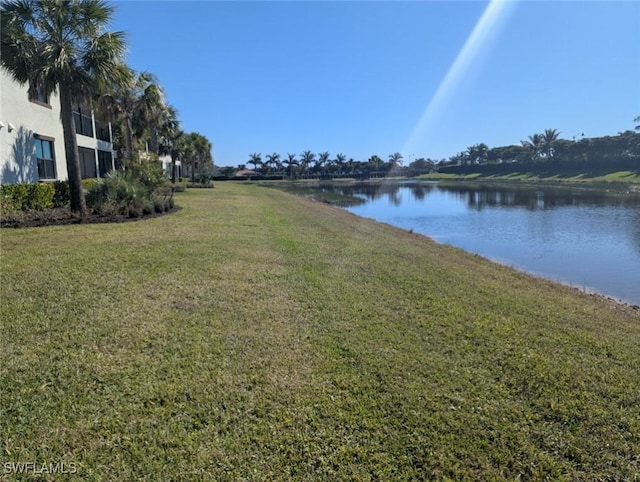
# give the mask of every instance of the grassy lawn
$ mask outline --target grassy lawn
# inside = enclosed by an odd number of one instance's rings
[[[32,475],[7,474],[7,463],[73,463],[77,474],[40,476],[38,480],[267,480],[639,480],[640,472],[640,312],[519,273],[414,234],[357,217],[333,207],[253,184],[218,183],[215,190],[191,190],[176,196],[183,210],[169,216],[131,223],[1,231],[0,480],[32,480]]]
[[[507,181],[553,183],[588,184],[594,184],[604,186],[615,184],[619,184],[636,189],[640,184],[640,171],[607,171],[601,170],[587,173],[583,172],[571,171],[540,173],[522,172],[514,172],[502,175],[484,175],[481,173],[463,174],[438,173],[436,172],[419,176],[419,179],[432,180],[474,180]]]

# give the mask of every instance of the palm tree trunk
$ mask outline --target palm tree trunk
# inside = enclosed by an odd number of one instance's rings
[[[171,153],[171,181],[175,186],[176,178],[176,161],[177,153],[173,150]]]
[[[70,191],[71,211],[85,217],[87,213],[86,203],[82,187],[78,148],[74,121],[72,111],[72,98],[70,90],[67,86],[60,84],[59,87],[61,107],[61,119],[63,127],[63,134],[65,147],[66,161]]]
[[[128,161],[130,161],[133,157],[133,135],[132,120],[130,116],[128,115],[125,122],[125,140],[126,150],[124,158],[125,168]]]
[[[150,140],[149,145],[149,150],[153,153],[157,155],[159,154],[159,142],[158,129],[154,127],[152,131]]]

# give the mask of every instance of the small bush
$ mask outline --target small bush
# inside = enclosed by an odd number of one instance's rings
[[[70,205],[70,189],[68,181],[57,181],[53,183],[54,188],[53,207],[62,207]]]
[[[16,211],[43,210],[48,209],[54,206],[55,187],[51,184],[46,183],[24,184],[11,184],[0,186],[1,208],[2,213],[5,214]]]
[[[136,173],[128,171],[113,171],[97,182],[93,184],[86,194],[87,206],[95,212],[105,216],[111,216],[117,213],[134,218],[151,214],[155,212],[160,213],[166,211],[167,202],[173,202],[173,192],[168,183],[152,189],[141,181]]]
[[[81,184],[82,182],[82,187],[85,191],[89,190],[92,186],[101,181],[97,178],[90,178],[86,179],[82,179]]]
[[[4,214],[16,211],[22,211],[26,209],[28,194],[28,184],[11,184],[1,186],[0,188],[2,195],[1,201],[2,201],[1,205],[3,214]]]
[[[159,198],[155,198],[157,199],[154,199],[154,211],[157,213],[161,213],[165,211],[165,201]]]
[[[165,171],[155,155],[149,155],[146,157],[141,157],[138,159],[130,161],[126,164],[126,172],[135,177],[151,191],[159,187],[166,186],[170,182],[166,175]]]
[[[142,204],[142,211],[144,215],[149,215],[153,213],[154,211],[154,205],[151,201],[147,201]]]
[[[150,199],[150,193],[146,186],[144,186],[136,176],[128,172],[116,171],[112,171],[104,177],[98,180],[87,190],[86,197],[87,206],[96,212],[102,214],[106,214],[106,211],[113,212],[114,208],[119,212],[126,214],[129,212],[129,208],[132,207],[141,211],[145,204],[148,204]]]
[[[42,211],[43,210],[53,208],[53,200],[55,193],[55,189],[53,185],[49,183],[38,183],[29,185],[28,205],[27,209]]]
[[[191,182],[187,183],[187,187],[190,188],[211,188],[215,187],[212,181],[207,181],[203,183],[201,182]]]
[[[134,206],[130,206],[128,209],[128,216],[131,218],[137,218],[142,216],[142,210],[140,207]]]

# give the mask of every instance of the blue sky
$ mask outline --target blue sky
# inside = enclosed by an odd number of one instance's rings
[[[251,153],[278,154],[328,151],[333,159],[338,152],[360,161],[376,154],[385,159],[394,152],[402,153],[405,164],[418,157],[443,159],[482,141],[491,147],[513,144],[547,128],[559,129],[561,137],[613,135],[634,127],[633,118],[640,115],[640,1],[498,1],[490,2],[474,1],[289,1],[229,2],[207,1],[116,1],[112,29],[126,31],[129,49],[127,63],[136,70],[154,72],[167,94],[168,101],[177,108],[185,131],[197,131],[211,139],[216,166],[245,164]]]

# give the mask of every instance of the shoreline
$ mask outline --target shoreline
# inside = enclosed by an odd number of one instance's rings
[[[640,312],[640,303],[634,301],[623,299],[607,293],[601,292],[594,288],[580,287],[570,282],[536,273],[500,260],[476,253],[451,245],[453,247],[471,255],[480,257],[498,265],[513,269],[521,273],[529,275],[539,279],[555,283],[575,290],[581,293],[600,298],[604,301],[615,303],[625,309],[631,310],[631,313]],[[342,210],[349,207],[350,203],[346,200],[331,200],[321,195],[315,195],[312,193],[300,194],[293,191],[285,190],[301,197],[313,200],[313,201],[331,205]],[[356,180],[341,180],[340,184],[346,184],[351,185],[365,183],[373,183],[392,182],[405,183],[413,179],[372,179],[364,182]],[[438,244],[447,245],[437,241],[429,235],[412,229],[407,231],[422,236]],[[404,228],[388,223],[370,218],[363,217],[363,219],[369,219],[404,231]],[[595,186],[575,186],[590,189],[602,190]],[[555,186],[548,184],[540,183],[535,186],[548,185],[551,187],[571,187],[569,186]],[[472,183],[476,180],[467,180],[465,184]],[[327,181],[318,181],[318,184],[327,183]],[[507,182],[503,183],[495,182],[495,184],[508,184]],[[525,183],[516,183],[519,185],[525,185]],[[457,179],[451,182],[460,182]],[[488,180],[482,182],[490,182]]]

